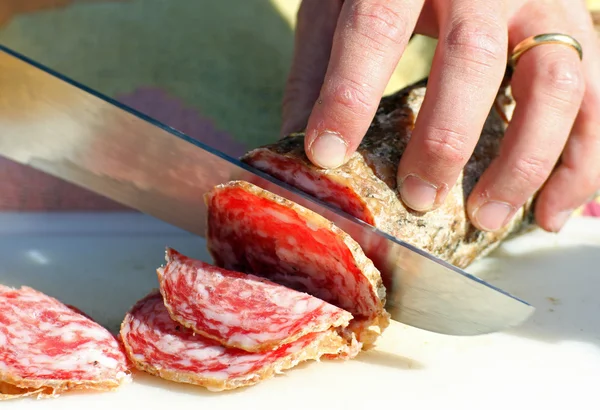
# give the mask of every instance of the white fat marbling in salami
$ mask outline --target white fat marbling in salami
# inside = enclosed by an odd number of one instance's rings
[[[365,349],[370,348],[381,333],[389,324],[389,314],[384,310],[385,292],[380,273],[371,260],[367,258],[357,242],[327,219],[301,206],[245,181],[233,181],[216,187],[206,195],[208,218],[207,245],[216,265],[227,269],[265,277],[272,281],[312,295],[350,312],[354,317],[349,326]]]
[[[352,318],[350,313],[311,295],[297,291],[253,275],[230,271],[185,256],[174,250],[169,248],[166,253],[167,264],[157,270],[161,293],[166,307],[174,320],[199,334],[217,341],[223,345],[253,352],[268,350],[294,341],[309,333],[314,333],[347,326]]]
[[[74,309],[47,295],[28,287],[15,289],[0,285],[0,399],[8,399],[25,396],[50,397],[72,390],[111,390],[130,380],[127,358],[119,343],[109,331]]]
[[[233,389],[239,387],[253,385],[307,360],[316,360],[325,355],[336,355],[357,347],[348,346],[347,342],[333,330],[307,334],[292,342],[271,350],[251,353],[240,349],[226,347],[215,340],[200,335],[172,320],[159,291],[154,291],[136,303],[125,317],[121,329],[122,340],[129,357],[138,369],[167,380],[198,385],[214,391]]]

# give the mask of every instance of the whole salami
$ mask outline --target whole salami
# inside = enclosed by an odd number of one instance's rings
[[[474,152],[454,186],[450,190],[445,203],[432,212],[420,213],[407,209],[402,202],[397,190],[396,177],[399,161],[410,138],[425,94],[427,81],[423,80],[382,99],[371,125],[358,149],[346,164],[336,169],[326,170],[312,165],[305,154],[303,133],[289,135],[275,143],[252,150],[242,157],[242,161],[330,204],[370,224],[387,233],[428,252],[463,269],[476,259],[489,253],[508,237],[524,232],[533,227],[532,199],[519,209],[514,218],[506,227],[495,232],[480,231],[471,224],[465,210],[465,200],[484,171],[499,152],[501,141],[515,105],[507,85],[501,87],[495,104],[489,114]],[[376,262],[378,255],[368,255]]]

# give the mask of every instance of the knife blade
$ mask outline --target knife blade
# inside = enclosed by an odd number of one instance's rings
[[[528,319],[535,309],[528,303],[404,242],[390,236],[359,220],[147,116],[119,103],[4,46],[0,46],[0,155],[80,186],[197,235],[204,236],[206,225],[206,208],[202,196],[216,185],[236,179],[245,180],[297,203],[322,215],[350,234],[377,263],[387,288],[387,309],[395,321],[433,332],[454,335],[476,335],[499,331],[519,325]]]

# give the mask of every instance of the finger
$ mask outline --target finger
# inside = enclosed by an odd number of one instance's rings
[[[596,191],[600,186],[600,109],[600,79],[598,75],[600,71],[600,43],[587,13],[582,13],[578,26],[585,30],[579,39],[584,51],[583,66],[583,72],[586,88],[582,104],[559,165],[542,190],[536,203],[535,213],[537,222],[543,229],[557,233],[563,226],[575,209],[584,204]]]
[[[542,190],[536,203],[535,212],[536,222],[541,228],[551,232],[559,232],[575,209],[582,205],[591,198],[600,186],[600,176],[598,160],[600,156],[600,140],[598,133],[600,122],[596,119],[583,119],[586,115],[582,114],[576,125],[562,156],[561,163],[554,172]],[[595,103],[596,116],[600,111],[600,107]]]
[[[544,44],[530,49],[521,56],[514,71],[511,86],[516,105],[511,122],[507,128],[499,155],[485,171],[469,197],[467,207],[471,220],[478,229],[493,231],[505,226],[519,208],[542,187],[554,167],[569,135],[581,103],[584,91],[581,65],[577,53],[566,45]],[[555,10],[551,13],[533,14],[529,11],[527,21],[516,23],[509,28],[511,39],[511,49],[522,40],[532,35],[551,32],[570,33],[561,21],[552,21],[548,16],[561,16]]]
[[[343,5],[333,42],[331,57],[321,92],[309,119],[306,132],[305,147],[307,155],[314,164],[326,168],[335,168],[343,164],[356,149],[370,125],[386,86],[408,42],[417,20],[423,0],[346,0]]]
[[[503,77],[506,65],[507,32],[502,1],[492,0],[456,0],[440,2],[439,17],[441,23],[439,40],[433,62],[426,95],[415,125],[415,129],[399,164],[398,175],[399,192],[406,206],[418,211],[427,211],[439,206],[444,200],[449,187],[453,186],[474,149]]]
[[[285,87],[282,111],[282,126],[281,131],[283,135],[304,130],[313,105],[317,99],[327,69],[335,28],[342,5],[343,0],[303,0],[298,10],[295,39],[294,52],[290,71]]]

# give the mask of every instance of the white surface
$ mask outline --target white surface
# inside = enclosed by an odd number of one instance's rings
[[[2,409],[86,409],[266,409],[325,408],[329,409],[400,408],[488,409],[557,408],[570,404],[579,409],[598,409],[600,377],[600,220],[573,219],[559,236],[538,232],[508,243],[490,257],[472,267],[470,271],[537,306],[535,316],[524,326],[504,333],[468,338],[451,337],[429,333],[395,323],[387,330],[375,351],[368,352],[349,362],[312,362],[251,388],[224,393],[210,393],[199,387],[179,385],[145,375],[137,375],[133,383],[114,393],[65,395],[57,399],[36,401],[28,399],[1,403]],[[4,215],[0,214],[0,283],[16,286],[28,285],[79,307],[112,330],[117,329],[126,310],[138,299],[157,286],[155,268],[163,262],[164,246],[170,246],[194,257],[207,258],[202,240],[141,215]]]

